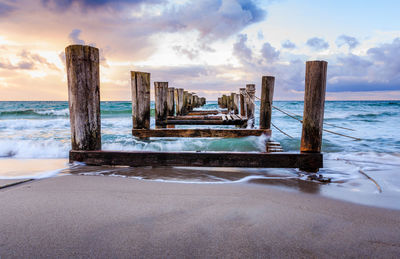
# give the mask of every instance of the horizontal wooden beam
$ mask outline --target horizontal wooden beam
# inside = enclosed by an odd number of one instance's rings
[[[187,114],[188,115],[211,115],[222,114],[226,114],[229,112],[226,109],[224,110],[202,110],[192,111]]]
[[[136,137],[142,138],[155,137],[189,137],[193,138],[198,137],[204,138],[205,137],[214,137],[231,138],[235,138],[251,136],[258,136],[262,135],[271,136],[271,130],[267,129],[259,130],[261,129],[132,129],[132,135]]]
[[[222,115],[200,115],[196,116],[190,115],[186,115],[184,116],[169,116],[168,115],[167,120],[222,120]]]
[[[176,166],[199,167],[244,167],[267,168],[319,168],[323,167],[323,158],[321,153],[260,153],[238,152],[156,152],[134,151],[130,152],[122,151],[81,151],[71,150],[69,154],[70,162],[76,161],[85,163],[88,165],[134,166],[132,167],[153,166]]]
[[[161,121],[156,123],[157,126],[170,125],[242,125],[248,121],[246,120],[169,120],[165,121]]]

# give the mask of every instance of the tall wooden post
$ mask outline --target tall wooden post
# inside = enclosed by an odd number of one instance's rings
[[[222,98],[220,97],[218,97],[218,104],[219,108],[223,108],[221,106]]]
[[[176,111],[176,115],[182,115],[183,101],[183,89],[181,88],[174,90],[174,96]]]
[[[65,50],[68,85],[69,106],[70,116],[72,150],[101,150],[101,132],[100,109],[100,89],[99,66],[99,50],[93,47],[80,45],[70,45]]]
[[[183,91],[183,106],[181,111],[182,115],[184,115],[188,113],[188,93],[187,91]]]
[[[239,98],[238,94],[234,93],[231,93],[232,107],[232,111],[233,109],[234,114],[238,114],[239,108]]]
[[[168,82],[154,82],[155,90],[155,118],[156,126],[160,126],[164,122],[167,120],[167,111],[168,107],[167,104],[168,86]],[[163,127],[165,127],[164,124]]]
[[[174,91],[175,89],[171,87],[172,88],[168,88],[167,93],[167,115],[170,116],[174,116],[175,114],[175,106],[174,95]]]
[[[270,129],[271,127],[272,104],[273,100],[274,87],[275,77],[269,76],[262,76],[261,93],[260,115],[260,123],[259,125],[260,129]]]
[[[306,64],[305,87],[303,120],[300,152],[304,153],[317,153],[321,152],[324,111],[327,71],[327,61],[308,61]],[[319,168],[308,168],[305,166],[300,169],[310,172],[317,172]]]
[[[132,111],[133,129],[150,129],[150,73],[131,71],[131,83],[132,105]]]
[[[240,88],[240,115],[242,116],[246,116],[247,112],[246,106],[245,103],[245,95],[246,97],[245,90],[247,89],[243,88]]]
[[[193,109],[193,97],[192,93],[188,93],[188,112],[192,111]]]
[[[246,87],[246,99],[247,118],[252,121],[250,127],[253,128],[254,126],[254,121],[255,103],[255,85],[253,84],[247,84]]]

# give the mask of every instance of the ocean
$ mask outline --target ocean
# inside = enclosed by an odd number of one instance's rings
[[[323,176],[331,179],[331,183],[327,184],[318,183],[318,192],[332,197],[370,205],[400,209],[400,176],[400,101],[327,101],[325,107],[324,129],[361,139],[357,140],[323,131],[323,140],[322,151],[324,155],[324,167],[320,172]],[[177,168],[166,173],[159,170],[124,168],[104,168],[90,167],[78,164],[66,165],[70,147],[70,134],[68,102],[38,101],[14,102],[2,101],[0,105],[0,163],[14,163],[20,161],[28,161],[35,164],[58,160],[65,164],[60,170],[53,170],[53,174],[46,171],[40,173],[31,168],[35,175],[29,175],[28,171],[22,176],[4,173],[0,174],[0,179],[25,178],[37,178],[77,171],[82,174],[90,174],[113,175],[158,181],[209,183],[251,182],[263,183],[289,189],[301,190],[300,184],[310,184],[303,173],[295,169],[260,169],[182,168]],[[101,102],[102,146],[104,150],[188,151],[236,151],[259,152],[265,151],[265,139],[261,137],[249,137],[237,139],[175,138],[142,140],[132,137],[131,102]],[[300,147],[301,127],[300,122],[274,109],[271,122],[288,135],[284,135],[273,127],[272,140],[280,142],[285,152],[298,152]],[[275,101],[273,105],[292,114],[301,115],[303,111],[303,101]],[[218,109],[217,102],[209,101],[202,109]],[[154,103],[151,102],[151,127],[154,127]],[[256,125],[258,125],[259,102],[256,102]],[[176,126],[183,128],[206,127],[210,126]],[[304,190],[312,192],[313,186]]]

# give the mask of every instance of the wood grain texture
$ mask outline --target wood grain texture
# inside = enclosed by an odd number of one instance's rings
[[[235,93],[231,93],[232,105],[232,111],[235,113],[233,114],[238,114],[239,112],[239,95]]]
[[[99,66],[99,50],[93,47],[80,45],[70,45],[65,50],[68,85],[68,92],[71,130],[71,140],[72,148],[76,150],[101,150],[101,133],[100,110],[100,89]]]
[[[167,104],[168,86],[168,82],[154,82],[155,92],[155,118],[156,126],[161,125],[167,118]]]
[[[201,167],[240,167],[273,168],[297,168],[309,165],[319,168],[323,166],[322,154],[318,153],[256,153],[234,152],[144,152],[138,151],[134,152],[112,151],[79,151],[71,150],[69,156],[71,162],[76,161],[85,163],[88,165],[94,165],[131,166],[135,167],[150,166],[178,166]]]
[[[250,126],[252,128],[254,127],[254,123],[255,107],[255,85],[253,84],[250,84],[246,85],[246,92],[247,92],[245,100],[246,102],[246,106],[247,114],[248,119],[252,119],[252,122]]]
[[[131,71],[131,83],[132,105],[132,113],[133,129],[150,129],[150,73],[141,72],[135,71]]]
[[[186,114],[189,115],[210,115],[215,114],[213,115],[220,114],[225,114],[229,111],[225,110],[195,110],[197,111],[192,111]]]
[[[264,135],[270,138],[271,134],[271,130],[247,129],[143,129],[139,130],[132,130],[132,135],[136,137],[142,138],[157,137],[180,137],[203,138],[207,137],[214,138],[237,138],[251,136],[259,136]]]
[[[175,114],[175,105],[174,92],[175,88],[171,87],[168,87],[167,94],[167,115],[170,116],[174,116]]]
[[[245,90],[247,89],[243,88],[240,88],[240,115],[243,116],[247,116],[247,111],[245,103]]]
[[[301,145],[300,152],[319,152],[321,151],[324,111],[326,87],[327,65],[327,61],[308,61],[306,64],[305,89],[303,120],[302,131]]]
[[[269,76],[262,76],[261,93],[260,115],[260,123],[259,125],[260,129],[270,129],[271,127],[272,106],[274,89],[275,77]]]

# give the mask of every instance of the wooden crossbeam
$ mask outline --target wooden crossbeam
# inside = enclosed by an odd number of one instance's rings
[[[157,122],[156,124],[157,126],[170,125],[240,125],[244,124],[248,120],[166,120],[168,121]]]
[[[192,111],[186,114],[189,115],[210,115],[225,114],[229,111],[226,110],[199,110],[195,111]]]
[[[122,151],[81,151],[71,150],[69,155],[70,162],[76,161],[85,163],[88,165],[93,165],[132,166],[136,167],[149,166],[177,166],[200,167],[245,167],[268,168],[302,168],[306,167],[319,168],[323,167],[323,158],[321,153],[259,153],[237,152],[154,152],[134,151],[130,152]]]
[[[271,130],[249,129],[132,129],[132,135],[136,137],[142,138],[157,137],[189,137],[193,138],[200,137],[202,138],[207,137],[237,138],[241,137],[265,135],[269,137],[271,136]]]

